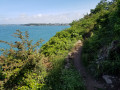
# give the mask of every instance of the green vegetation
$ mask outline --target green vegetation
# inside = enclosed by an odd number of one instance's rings
[[[39,51],[35,48],[41,44],[43,40],[40,40],[33,45],[32,44],[32,40],[29,40],[29,36],[27,32],[26,31],[24,36],[23,34],[20,30],[16,30],[17,32],[13,35],[16,37],[22,40],[18,41],[14,42],[16,43],[11,43],[3,41],[0,40],[0,42],[5,43],[9,45],[10,45],[10,49],[6,50],[2,49],[0,50],[4,53],[0,56],[0,66],[3,66],[0,69],[0,88],[1,90],[4,89],[8,90],[11,89],[21,89],[23,90],[24,87],[24,89],[31,88],[35,88],[43,86],[44,78],[46,74],[44,72],[44,68],[42,68],[43,66],[40,60],[41,60],[42,56],[41,54],[37,53]]]
[[[95,9],[92,9],[90,14],[85,15],[84,18],[83,18],[78,21],[73,21],[71,24],[73,30],[78,30],[78,32],[82,34],[79,35],[82,35],[84,44],[83,48],[82,59],[85,65],[89,68],[90,72],[92,72],[94,76],[100,76],[104,74],[108,74],[118,76],[120,75],[120,52],[119,54],[120,48],[120,35],[119,37],[120,31],[120,18],[119,13],[120,13],[119,9],[120,10],[119,4],[120,6],[120,1],[118,0],[114,0],[111,2],[107,2],[107,0],[101,0],[101,2],[97,5]]]
[[[91,23],[95,23],[93,29],[91,29],[92,34],[93,33],[90,38],[85,39],[84,44],[83,55],[82,55],[84,63],[89,67],[89,69],[93,70],[92,72],[94,76],[100,76],[104,74],[115,75],[119,76],[120,74],[120,52],[119,54],[120,48],[120,41],[119,43],[120,38],[119,33],[120,35],[120,20],[119,11],[120,7],[119,6],[120,2],[119,0],[115,0],[111,2],[106,2],[106,0],[102,0],[96,7],[95,9],[91,11],[90,17],[87,19],[94,19],[94,22],[92,21]]]
[[[21,41],[13,43],[9,43],[4,41],[0,41],[0,42],[5,43],[11,46],[12,47],[8,50],[3,50],[2,48],[3,53],[0,57],[2,63],[1,66],[2,66],[0,74],[2,78],[4,76],[3,80],[1,77],[0,81],[1,85],[1,89],[8,89],[29,90],[29,89],[34,90],[51,90],[49,89],[58,90],[67,90],[65,89],[73,90],[78,89],[85,90],[84,84],[79,74],[74,68],[71,64],[71,69],[66,69],[64,68],[65,60],[66,56],[67,58],[68,53],[72,48],[75,42],[77,41],[76,36],[75,34],[70,35],[71,31],[69,33],[69,30],[62,31],[62,35],[61,32],[59,32],[53,37],[44,45],[42,46],[41,50],[36,50],[36,47],[42,42],[41,40],[37,42],[35,43],[37,44],[32,45],[32,40],[29,41],[29,37],[27,32],[25,32],[25,37],[24,35],[21,31],[17,30],[17,33],[14,34],[18,36],[14,36],[17,37],[21,39]],[[68,37],[68,38],[66,37],[67,35]]]
[[[101,77],[101,75],[107,74],[111,75],[118,76],[120,75],[120,52],[119,54],[120,48],[120,36],[119,38],[120,30],[120,19],[119,12],[120,14],[120,9],[119,4],[120,6],[120,1],[118,0],[114,0],[110,2],[108,2],[105,0],[101,0],[100,4],[99,2],[95,9],[92,9],[90,14],[85,15],[84,17],[77,21],[73,21],[70,25],[71,25],[71,28],[68,29],[58,33],[52,38],[51,38],[49,42],[42,46],[42,50],[41,53],[42,53],[46,56],[50,57],[52,56],[56,58],[57,60],[57,57],[54,56],[58,56],[59,56],[68,53],[71,48],[72,46],[73,48],[73,43],[80,39],[84,42],[82,57],[84,64],[92,74],[96,77]],[[59,60],[60,58],[58,57],[58,59]]]
[[[71,66],[68,70],[64,68],[65,64],[65,59],[73,47],[75,42],[78,40],[82,40],[84,43],[82,55],[82,59],[85,65],[88,69],[94,76],[99,77],[104,74],[106,74],[118,76],[120,75],[120,35],[119,37],[120,31],[120,0],[114,0],[110,2],[108,2],[105,0],[101,0],[101,2],[97,5],[95,9],[92,9],[90,14],[85,15],[84,17],[77,21],[73,21],[70,28],[63,31],[59,32],[53,37],[45,44],[42,46],[40,50],[36,50],[35,46],[36,48],[41,42],[41,40],[39,41],[34,45],[30,44],[33,42],[28,40],[28,36],[27,31],[24,37],[23,37],[22,33],[18,30],[16,34],[19,39],[20,37],[21,41],[22,42],[9,43],[4,41],[0,41],[1,42],[5,43],[11,46],[12,47],[8,50],[3,50],[2,48],[3,53],[4,54],[0,56],[0,66],[3,66],[0,70],[0,81],[1,89],[10,89],[27,90],[31,89],[32,90],[66,90],[85,90],[85,87],[82,79],[78,72],[74,68],[72,60],[71,61]]]

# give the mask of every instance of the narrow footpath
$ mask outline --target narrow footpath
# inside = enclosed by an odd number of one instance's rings
[[[82,47],[83,45],[81,41],[79,40],[75,45],[74,49],[73,50],[74,53],[72,53],[73,55],[74,64],[76,68],[79,72],[83,79],[85,83],[86,89],[89,90],[104,90],[103,87],[104,89],[104,85],[101,83],[97,81],[88,73],[83,65],[81,58]]]

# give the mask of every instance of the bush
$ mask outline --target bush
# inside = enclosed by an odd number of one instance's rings
[[[20,85],[20,86],[25,85],[26,89],[27,87],[32,88],[33,88],[30,83],[39,83],[37,82],[32,82],[34,81],[36,77],[35,78],[30,80],[29,86],[27,83],[27,82],[21,82],[22,78],[26,77],[30,77],[35,76],[31,74],[26,76],[29,72],[32,73],[34,71],[37,64],[38,63],[39,63],[42,57],[42,56],[36,48],[37,47],[41,44],[43,40],[41,40],[37,41],[33,46],[32,41],[33,40],[29,40],[29,35],[27,31],[26,31],[24,35],[20,30],[16,30],[16,34],[15,32],[14,37],[16,37],[20,39],[20,41],[17,41],[13,43],[11,43],[4,41],[0,40],[0,43],[4,43],[9,45],[10,47],[10,49],[5,49],[7,50],[2,49],[0,50],[4,53],[0,56],[1,61],[1,65],[0,66],[2,66],[2,68],[0,70],[0,78],[1,76],[4,82],[5,82],[4,84],[4,88],[7,89],[13,89]],[[25,79],[24,81],[25,81],[28,79],[26,78]],[[2,84],[1,86],[3,86]]]

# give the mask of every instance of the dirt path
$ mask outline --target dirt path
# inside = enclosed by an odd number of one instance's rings
[[[82,47],[82,42],[79,40],[75,45],[74,49],[73,50],[74,53],[73,54],[74,64],[77,70],[79,71],[85,82],[85,87],[86,85],[87,90],[99,90],[97,89],[102,90],[103,86],[104,88],[103,84],[99,83],[91,76],[90,75],[86,70],[82,63],[81,57]]]

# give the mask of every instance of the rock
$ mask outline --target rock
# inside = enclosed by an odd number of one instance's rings
[[[71,59],[73,58],[73,53],[71,52],[69,53],[68,54],[68,58]]]
[[[65,66],[65,69],[69,69],[69,67],[67,66]]]
[[[71,57],[72,53],[70,53],[72,52],[68,53],[68,57]]]
[[[111,51],[114,52],[118,52],[120,50],[120,46],[119,48],[118,45],[120,42],[120,41],[115,40],[111,42],[110,44],[111,45],[105,46],[102,48],[101,48],[99,52],[96,60],[96,64],[100,64],[100,62],[104,62],[103,61],[108,59]]]
[[[70,67],[70,63],[68,63],[65,65],[65,69],[69,69]]]
[[[112,80],[111,80],[109,75],[103,75],[102,77],[105,81],[107,84],[112,84]]]

